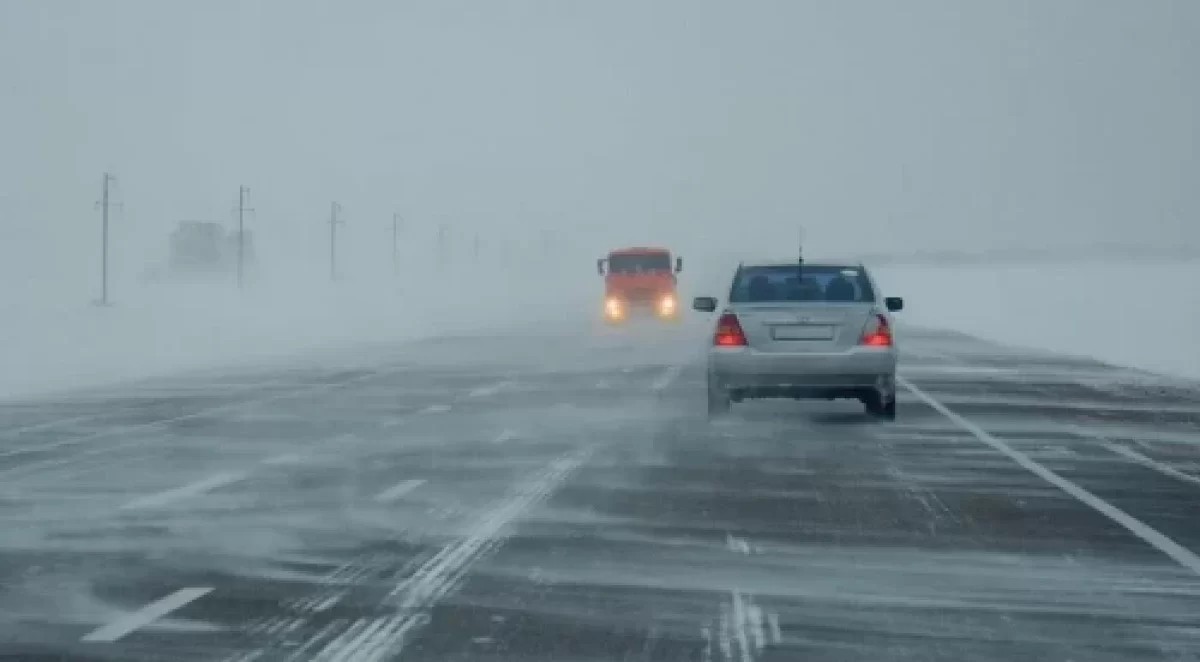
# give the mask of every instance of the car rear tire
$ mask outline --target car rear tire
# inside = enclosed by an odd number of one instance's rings
[[[729,393],[720,387],[709,383],[707,390],[707,413],[709,418],[717,418],[725,415],[730,412],[732,403]]]
[[[863,400],[867,414],[875,418],[892,421],[896,420],[896,401],[894,395],[890,399],[884,400],[884,395],[876,391],[866,395]]]
[[[885,403],[879,415],[882,420],[895,421],[897,415],[895,398],[894,397]]]

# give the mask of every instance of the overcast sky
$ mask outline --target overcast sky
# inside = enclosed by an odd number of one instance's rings
[[[617,244],[665,243],[698,253],[710,248],[758,250],[787,246],[802,225],[815,252],[1127,239],[1172,243],[1200,240],[1200,3],[1193,0],[953,0],[605,1],[195,0],[0,0],[0,259],[92,269],[101,172],[115,172],[124,207],[113,231],[128,262],[162,260],[168,230],[184,218],[228,222],[239,184],[251,186],[260,241],[314,256],[323,251],[329,202],[344,204],[346,250],[383,261],[393,209],[405,213],[412,242],[429,242],[438,223],[509,240],[507,251],[525,250],[544,227],[587,256]]]

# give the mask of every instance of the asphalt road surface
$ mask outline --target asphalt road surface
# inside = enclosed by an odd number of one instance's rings
[[[905,384],[897,423],[868,422],[857,403],[760,402],[737,405],[728,420],[706,421],[695,328],[661,330],[513,333],[412,343],[280,368],[186,376],[0,406],[0,659],[29,661],[530,660],[848,661],[935,660],[1077,661],[1200,660],[1200,393],[1195,387],[1087,361],[1006,349],[955,334],[903,329]]]

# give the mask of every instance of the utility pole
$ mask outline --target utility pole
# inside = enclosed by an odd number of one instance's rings
[[[331,203],[330,228],[330,277],[331,281],[335,281],[337,276],[336,265],[336,227],[344,222],[338,220],[337,215],[341,208],[340,204],[335,201]]]
[[[103,174],[102,191],[102,197],[100,203],[102,214],[102,289],[99,304],[103,306],[109,305],[108,291],[109,269],[109,226],[110,194],[110,187],[115,177],[107,172]]]
[[[237,268],[237,280],[238,288],[242,290],[244,283],[244,247],[245,243],[244,214],[247,211],[254,211],[245,207],[246,200],[249,192],[249,188],[243,185],[239,189],[238,214],[238,245]]]

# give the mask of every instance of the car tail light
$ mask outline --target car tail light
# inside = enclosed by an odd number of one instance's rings
[[[719,318],[713,340],[715,346],[747,346],[747,341],[742,328],[736,315],[732,313],[725,313]]]
[[[893,342],[892,332],[886,316],[878,314],[874,314],[864,329],[863,334],[860,340],[861,345],[881,347],[892,346]]]

